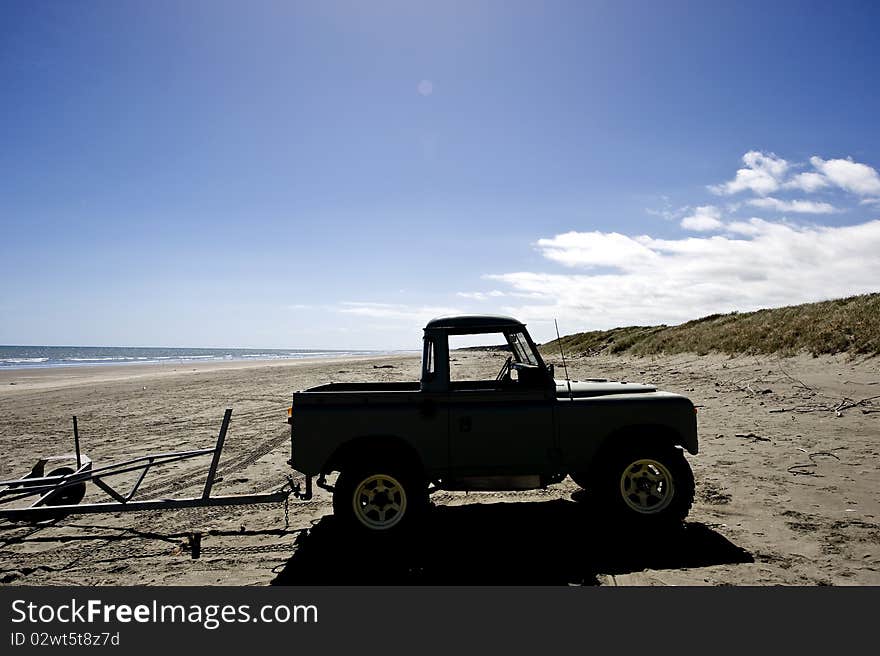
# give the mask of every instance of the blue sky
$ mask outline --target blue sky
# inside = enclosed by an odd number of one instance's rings
[[[880,99],[877,3],[747,2],[398,2],[3,2],[0,13],[0,344],[417,348],[420,327],[431,315],[449,312],[510,312],[528,321],[539,339],[549,339],[554,315],[565,332],[623,324],[673,323],[716,311],[744,310],[876,290],[880,279]]]

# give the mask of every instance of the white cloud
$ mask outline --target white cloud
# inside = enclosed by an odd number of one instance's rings
[[[709,205],[697,207],[693,214],[683,218],[680,224],[685,229],[696,231],[716,231],[724,227],[721,219],[721,210],[714,206]]]
[[[666,220],[674,220],[681,216],[681,213],[690,208],[682,208],[678,210],[674,209],[668,196],[662,195],[658,198],[663,204],[662,209],[646,208],[644,211],[649,215],[661,217]]]
[[[545,258],[575,271],[564,272],[516,271],[483,277],[506,284],[502,311],[532,322],[540,330],[550,330],[544,322],[555,317],[566,321],[568,331],[636,324],[677,323],[716,312],[743,311],[877,291],[880,269],[880,220],[849,226],[800,225],[787,220],[771,221],[762,218],[724,219],[744,208],[761,208],[775,212],[819,215],[843,212],[842,198],[861,197],[861,206],[880,207],[880,176],[874,168],[850,159],[810,158],[809,163],[792,163],[770,152],[748,151],[733,179],[709,189],[719,195],[748,194],[732,203],[674,209],[664,197],[665,208],[648,213],[680,221],[680,227],[700,234],[674,239],[596,231],[572,231],[537,240],[536,247]],[[773,191],[794,190],[810,193],[823,191],[830,201],[780,198]],[[478,300],[479,294],[461,296]]]
[[[412,305],[365,302],[344,302],[335,308],[340,313],[380,319],[396,319],[425,324],[429,320],[438,316],[461,313],[460,309],[455,307],[433,306],[416,306]]]
[[[851,158],[826,160],[815,155],[809,160],[814,170],[797,173],[786,179],[792,165],[786,160],[772,153],[766,153],[759,151],[748,151],[742,158],[745,167],[738,170],[733,180],[722,184],[708,186],[709,190],[720,195],[730,195],[745,191],[750,191],[759,196],[765,196],[780,189],[796,189],[810,193],[833,187],[861,196],[880,194],[880,175],[873,167],[855,161]]]
[[[764,230],[764,226],[767,222],[759,218],[752,218],[746,221],[736,221],[728,223],[725,227],[727,232],[730,233],[748,236],[755,236],[759,234]]]
[[[780,187],[781,181],[790,166],[788,162],[772,153],[764,153],[760,151],[749,151],[741,158],[746,167],[738,170],[734,179],[720,185],[709,186],[710,191],[717,194],[724,195],[734,194],[742,191],[749,190],[759,195],[766,195],[775,191]]]
[[[813,172],[804,172],[794,176],[788,181],[783,184],[783,187],[789,189],[799,189],[808,192],[814,192],[820,189],[828,187],[830,183],[826,177],[819,173]]]
[[[824,202],[818,202],[799,200],[786,201],[771,197],[767,197],[747,200],[747,204],[757,207],[775,210],[781,212],[787,212],[817,214],[826,214],[835,213],[840,211],[831,204]]]
[[[537,242],[547,259],[588,270],[583,273],[564,274],[533,272],[516,272],[493,275],[488,278],[508,284],[515,293],[531,294],[536,299],[528,304],[501,308],[505,312],[531,322],[557,317],[566,322],[565,331],[593,329],[636,324],[676,323],[716,312],[743,311],[876,291],[880,270],[880,220],[844,227],[801,226],[755,218],[726,225],[729,234],[666,240],[648,236],[630,237],[614,233],[567,233]],[[614,273],[590,273],[588,269],[598,266],[613,267]],[[539,339],[553,337],[549,332]],[[601,248],[610,243],[614,249]]]
[[[582,232],[570,232],[548,239],[540,239],[536,245],[547,258],[567,266],[589,266],[594,267],[615,266],[622,261],[636,262],[641,261],[651,261],[657,255],[630,238],[618,233]]]
[[[825,177],[831,183],[840,188],[859,195],[870,195],[880,193],[880,174],[870,166],[855,162],[851,158],[826,160],[815,156],[809,159],[815,169]]]
[[[456,295],[460,297],[472,300],[483,301],[493,298],[503,297],[508,295],[506,293],[499,290],[492,290],[488,292],[458,292]]]

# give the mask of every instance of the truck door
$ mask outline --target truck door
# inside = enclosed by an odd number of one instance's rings
[[[453,476],[551,473],[556,470],[556,452],[554,438],[553,400],[544,389],[452,389],[449,394],[450,469]]]

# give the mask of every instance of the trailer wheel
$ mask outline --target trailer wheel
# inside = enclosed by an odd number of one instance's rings
[[[359,466],[343,470],[337,479],[333,499],[334,515],[340,519],[346,527],[368,534],[398,534],[412,526],[427,505],[426,485],[401,466],[391,466],[387,465]]]
[[[86,490],[86,484],[84,481],[64,488],[50,498],[46,503],[48,506],[67,505],[77,505],[83,500]],[[48,476],[58,476],[74,474],[75,470],[68,467],[61,467],[50,472]]]
[[[79,504],[84,498],[86,491],[86,483],[83,481],[64,488],[49,496],[44,503],[45,506],[66,506]],[[69,513],[62,511],[48,513],[44,511],[42,513],[22,514],[16,521],[24,523],[38,523],[44,521],[54,521],[64,517]],[[61,476],[74,474],[75,470],[69,467],[60,467],[49,472],[46,476]]]
[[[695,485],[692,471],[681,449],[649,440],[636,440],[620,446],[606,456],[594,471],[592,489],[595,493],[599,511],[608,519],[628,527],[639,528],[669,528],[679,526],[688,514],[693,502]]]

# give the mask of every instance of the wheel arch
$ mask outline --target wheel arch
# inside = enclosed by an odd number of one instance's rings
[[[665,424],[649,423],[642,423],[629,425],[615,430],[607,435],[596,451],[590,469],[592,470],[606,460],[607,455],[626,441],[634,441],[652,444],[664,444],[668,446],[682,448],[691,453],[696,453],[695,443],[692,451],[687,439],[680,432]]]
[[[393,459],[397,462],[403,462],[421,476],[425,472],[422,460],[415,448],[404,439],[394,435],[378,434],[376,435],[364,435],[353,438],[338,446],[328,459],[323,468],[323,473],[342,470],[346,463],[357,462],[363,462],[370,458],[378,456],[382,458]]]
[[[695,456],[698,451],[698,444],[695,425],[692,430],[690,426],[677,426],[665,423],[651,422],[643,422],[643,423],[628,425],[611,432],[604,441],[602,449],[622,439],[637,439],[647,441],[665,442],[673,446],[682,448]]]

